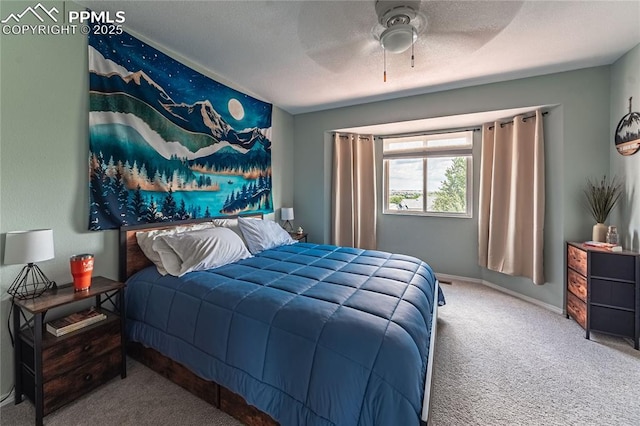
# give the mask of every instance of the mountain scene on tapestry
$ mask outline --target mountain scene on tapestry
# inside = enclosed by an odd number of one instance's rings
[[[223,85],[175,60],[127,33],[105,36],[89,35],[90,114],[89,123],[90,230],[114,229],[120,226],[249,213],[273,213],[272,194],[271,142],[272,105]]]

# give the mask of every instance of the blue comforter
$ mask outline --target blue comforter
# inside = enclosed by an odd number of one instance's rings
[[[186,366],[202,378],[214,381],[238,394],[283,425],[418,425],[421,413],[436,279],[430,267],[417,258],[377,251],[301,243],[267,250],[251,258],[211,270],[190,273],[180,278],[159,275],[154,266],[139,272],[128,281],[126,310],[128,338],[154,349]]]

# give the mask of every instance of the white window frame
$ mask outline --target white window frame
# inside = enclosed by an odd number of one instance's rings
[[[392,136],[382,137],[383,143],[383,210],[383,214],[464,218],[472,218],[473,202],[473,159],[472,155],[473,143],[473,130],[467,131],[418,134],[409,136]],[[427,210],[427,193],[428,159],[438,157],[466,157],[466,182],[467,186],[466,197],[466,212],[457,213],[453,212],[436,212]],[[389,209],[389,161],[395,159],[423,159],[423,203],[422,210],[411,210]],[[387,144],[396,142],[427,141],[432,141],[465,137],[469,143],[465,146],[431,147],[426,146],[401,150],[387,150]]]

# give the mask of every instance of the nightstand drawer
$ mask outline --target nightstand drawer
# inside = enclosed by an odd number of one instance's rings
[[[569,245],[567,252],[567,264],[568,266],[582,275],[585,276],[587,275],[587,252],[576,247]]]
[[[44,393],[44,413],[45,415],[70,402],[82,396],[88,391],[93,389],[120,374],[122,354],[119,348],[77,367],[63,375],[44,383],[43,387]]]
[[[568,290],[579,298],[584,302],[586,302],[587,296],[587,291],[586,278],[578,273],[571,269],[567,269],[567,286]]]
[[[101,322],[65,336],[58,337],[55,343],[44,348],[42,356],[43,362],[43,381],[45,382],[79,365],[117,348],[121,347],[120,325],[119,318],[111,316]],[[49,342],[45,339],[45,346]]]

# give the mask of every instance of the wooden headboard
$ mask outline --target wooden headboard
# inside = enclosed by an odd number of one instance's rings
[[[136,236],[136,232],[175,228],[178,226],[206,222],[216,219],[233,219],[239,216],[263,218],[263,214],[259,213],[254,214],[225,216],[208,218],[194,219],[181,221],[135,225],[121,227],[119,235],[119,280],[124,282],[132,275],[136,272],[152,264],[152,263],[145,255],[138,245]]]

